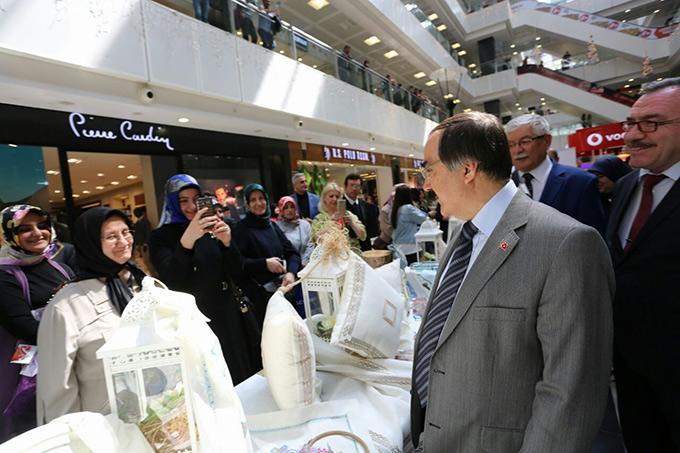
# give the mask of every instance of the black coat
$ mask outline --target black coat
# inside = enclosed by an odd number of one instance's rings
[[[379,221],[379,210],[377,206],[370,204],[363,200],[359,199],[358,202],[358,206],[353,204],[347,198],[346,206],[348,211],[349,211],[356,215],[365,227],[367,235],[365,240],[360,242],[361,251],[371,250],[372,247],[370,238],[378,236],[380,234]],[[356,233],[350,228],[349,233],[352,238],[356,237]]]
[[[238,384],[260,370],[261,360],[255,353],[249,352],[250,347],[239,306],[234,296],[231,282],[240,274],[242,265],[240,255],[236,247],[224,247],[222,243],[206,234],[196,242],[193,249],[188,250],[181,246],[180,239],[186,228],[187,224],[169,224],[152,231],[149,244],[151,260],[161,279],[170,289],[189,293],[193,295],[200,311],[210,319],[209,325],[218,338],[234,384]]]

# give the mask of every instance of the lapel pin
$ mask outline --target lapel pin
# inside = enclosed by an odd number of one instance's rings
[[[504,241],[502,243],[501,241],[500,248],[503,250],[507,250],[508,246],[508,243]]]

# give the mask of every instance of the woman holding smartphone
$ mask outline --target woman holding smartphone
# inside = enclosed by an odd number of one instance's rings
[[[179,173],[168,180],[165,187],[165,200],[159,228],[152,232],[149,245],[152,262],[161,279],[171,289],[189,293],[195,296],[198,309],[210,319],[209,325],[218,338],[234,384],[242,382],[260,369],[261,362],[257,351],[252,350],[253,341],[247,337],[238,303],[234,296],[233,282],[241,274],[241,258],[237,248],[232,245],[231,231],[228,225],[214,214],[208,216],[209,207],[198,208],[197,203],[201,193],[200,185],[193,177]]]
[[[354,232],[356,237],[350,239],[350,246],[352,250],[361,255],[360,241],[366,240],[366,229],[358,217],[346,209],[345,201],[342,197],[342,191],[336,183],[330,182],[323,189],[320,197],[319,208],[320,213],[314,218],[312,225],[312,242],[317,245],[322,238],[322,232],[329,222],[335,222],[341,224],[349,234],[350,229]]]

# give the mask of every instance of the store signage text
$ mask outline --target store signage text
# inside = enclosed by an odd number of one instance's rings
[[[324,160],[329,161],[332,159],[341,159],[353,161],[367,162],[372,164],[376,164],[376,159],[375,154],[367,152],[355,150],[324,146],[323,150],[324,152]]]
[[[171,145],[170,138],[156,135],[154,126],[149,126],[147,131],[140,133],[135,133],[134,128],[134,123],[128,120],[121,121],[118,128],[114,130],[87,128],[85,127],[87,120],[83,114],[75,112],[69,115],[69,124],[73,133],[77,138],[98,139],[115,140],[120,139],[133,142],[155,142],[162,143],[168,150],[173,151],[174,147]]]
[[[614,123],[578,130],[568,137],[568,144],[576,149],[577,153],[581,153],[589,151],[619,147],[624,146],[623,136],[624,132],[620,123]]]
[[[607,143],[614,141],[618,141],[623,140],[623,133],[605,134],[605,135],[598,133],[592,133],[586,138],[586,142],[591,146],[598,146],[606,140]]]

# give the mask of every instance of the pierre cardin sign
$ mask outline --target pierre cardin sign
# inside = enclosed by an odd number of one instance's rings
[[[82,114],[77,112],[72,112],[68,118],[68,124],[72,133],[75,138],[86,140],[103,140],[118,141],[138,143],[152,143],[164,148],[169,151],[175,151],[170,138],[165,135],[165,128],[162,126],[143,124],[139,124],[129,120],[117,120],[97,121],[97,117]]]

